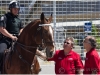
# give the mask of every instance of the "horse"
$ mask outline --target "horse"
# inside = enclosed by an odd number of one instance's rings
[[[47,17],[46,19],[44,13],[41,13],[40,19],[37,19],[32,21],[28,24],[26,26],[23,30],[21,34],[19,35],[18,39],[15,43],[13,47],[13,50],[9,53],[7,53],[4,59],[3,73],[6,74],[30,74],[34,73],[32,71],[33,65],[32,65],[34,57],[36,53],[37,48],[39,48],[41,46],[43,49],[48,48],[49,48],[49,51],[51,55],[51,58],[54,51],[54,42],[53,29],[50,23],[51,23],[52,19],[52,13],[48,20]]]

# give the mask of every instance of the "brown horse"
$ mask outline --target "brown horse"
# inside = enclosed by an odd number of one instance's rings
[[[13,48],[13,52],[10,52],[10,53],[6,55],[4,65],[4,73],[11,74],[31,74],[33,69],[31,68],[33,68],[31,64],[33,63],[33,60],[36,53],[37,48],[40,46],[43,48],[48,48],[50,49],[50,53],[53,53],[54,49],[54,41],[53,34],[53,30],[50,24],[52,20],[52,15],[48,18],[50,19],[46,19],[43,13],[41,13],[41,15],[40,20],[35,20],[29,23],[23,30],[18,39]]]

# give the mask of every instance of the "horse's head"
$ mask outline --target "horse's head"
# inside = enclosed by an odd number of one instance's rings
[[[38,45],[39,43],[42,48],[48,48],[45,50],[49,50],[45,52],[48,52],[46,53],[47,57],[51,57],[53,52],[54,52],[54,33],[52,32],[54,32],[52,27],[50,23],[51,23],[52,19],[52,13],[48,20],[46,17],[45,19],[44,13],[41,13],[41,15],[40,20],[41,20],[39,25],[37,35],[36,33],[37,37],[36,40],[35,40]]]
[[[51,57],[53,52],[54,50],[54,38],[53,34],[54,36],[53,29],[50,23],[51,23],[52,19],[52,15],[48,18],[50,19],[46,19],[44,15],[44,13],[42,13],[40,17],[40,20],[35,20],[31,22],[25,27],[23,31],[19,37],[20,37],[18,41],[19,41],[25,45],[28,46],[32,46],[33,48],[30,47],[29,50],[33,52],[36,50],[36,48],[40,48],[41,47],[45,49],[46,47],[48,50],[47,53],[48,51],[47,58],[49,54],[49,57]],[[35,50],[33,50],[34,48]],[[51,53],[51,56],[50,55]]]

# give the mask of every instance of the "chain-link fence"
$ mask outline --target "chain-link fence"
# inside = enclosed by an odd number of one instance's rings
[[[62,45],[65,38],[71,36],[75,38],[75,45],[76,49],[75,50],[79,53],[83,53],[84,51],[83,45],[82,42],[85,36],[88,35],[92,35],[96,37],[97,42],[98,46],[97,45],[98,52],[100,48],[100,17],[100,0],[61,0],[56,1],[38,0],[16,0],[19,1],[21,7],[20,8],[19,16],[23,21],[24,25],[26,25],[32,20],[39,19],[40,17],[41,12],[44,12],[47,18],[51,13],[54,14],[53,19],[53,27],[57,27],[53,30],[55,30],[55,39],[56,49],[62,49]],[[8,10],[8,5],[11,0],[0,0],[0,16],[10,10]]]

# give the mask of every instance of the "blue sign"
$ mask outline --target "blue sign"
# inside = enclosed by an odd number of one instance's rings
[[[92,23],[90,22],[86,22],[88,23],[85,23],[84,27],[84,31],[87,32],[91,32],[92,30]]]
[[[19,12],[20,14],[24,14],[25,12],[25,7],[20,7],[20,11]]]

